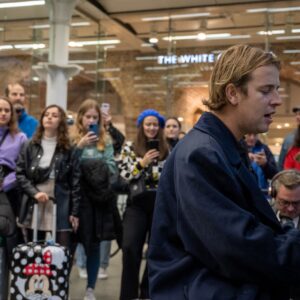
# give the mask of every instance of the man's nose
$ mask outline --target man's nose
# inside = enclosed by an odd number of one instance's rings
[[[282,98],[280,96],[278,91],[276,90],[273,95],[272,98],[272,104],[276,106],[280,106],[283,102]]]
[[[288,211],[290,211],[291,212],[295,210],[294,204],[293,206],[290,202],[290,205],[289,203],[287,207]]]

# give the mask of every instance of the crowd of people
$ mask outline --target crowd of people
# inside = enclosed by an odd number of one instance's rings
[[[34,225],[38,230],[38,240],[47,240],[52,229],[52,223],[56,222],[56,241],[69,250],[80,271],[80,276],[87,279],[85,300],[94,300],[97,278],[107,278],[107,269],[112,239],[116,240],[122,251],[122,263],[120,300],[147,299],[199,299],[203,300],[218,299],[300,299],[300,294],[296,284],[299,279],[300,255],[299,249],[300,233],[295,233],[294,228],[300,228],[300,107],[293,108],[298,128],[285,139],[277,165],[269,147],[260,140],[258,134],[266,131],[281,100],[278,94],[280,64],[274,55],[248,46],[234,46],[222,54],[213,71],[210,84],[210,99],[205,103],[211,111],[203,114],[193,129],[179,142],[182,131],[181,124],[176,117],[166,118],[154,109],[145,109],[137,117],[137,132],[134,141],[125,141],[125,137],[113,124],[109,111],[102,111],[99,103],[89,98],[82,102],[77,112],[74,125],[68,125],[65,111],[58,105],[50,105],[44,108],[38,120],[26,113],[26,97],[24,87],[18,83],[9,84],[0,100],[0,178],[1,182],[0,203],[0,243],[6,250],[6,260],[13,261],[12,252],[16,245],[34,241]],[[122,221],[117,206],[117,196],[120,191],[129,195]],[[147,243],[145,268],[140,282],[141,264]],[[38,205],[38,214],[33,213],[34,204]],[[57,213],[53,214],[54,203],[57,207]]]

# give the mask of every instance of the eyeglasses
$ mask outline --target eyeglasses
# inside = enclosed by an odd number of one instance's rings
[[[285,207],[293,206],[293,208],[299,208],[300,206],[300,200],[296,201],[289,201],[281,199],[277,199],[277,202],[280,206]]]

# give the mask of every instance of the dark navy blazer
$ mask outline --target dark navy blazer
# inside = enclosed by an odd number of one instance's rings
[[[275,299],[282,300],[289,299],[289,285],[300,285],[300,232],[293,229],[286,231],[282,229],[271,208],[258,187],[255,178],[241,158],[240,146],[232,134],[218,118],[210,113],[204,113],[196,125],[182,141],[175,147],[166,163],[159,183],[149,248],[149,270],[151,300],[234,300]]]

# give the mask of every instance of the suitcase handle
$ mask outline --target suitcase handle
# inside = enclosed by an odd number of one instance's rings
[[[33,227],[33,242],[37,242],[38,240],[38,203],[39,202],[35,201],[33,209],[33,220],[34,218]],[[53,205],[52,230],[52,237],[54,244],[56,241],[56,232],[57,214],[57,208],[56,199],[53,197],[49,197],[49,201],[53,201]]]

